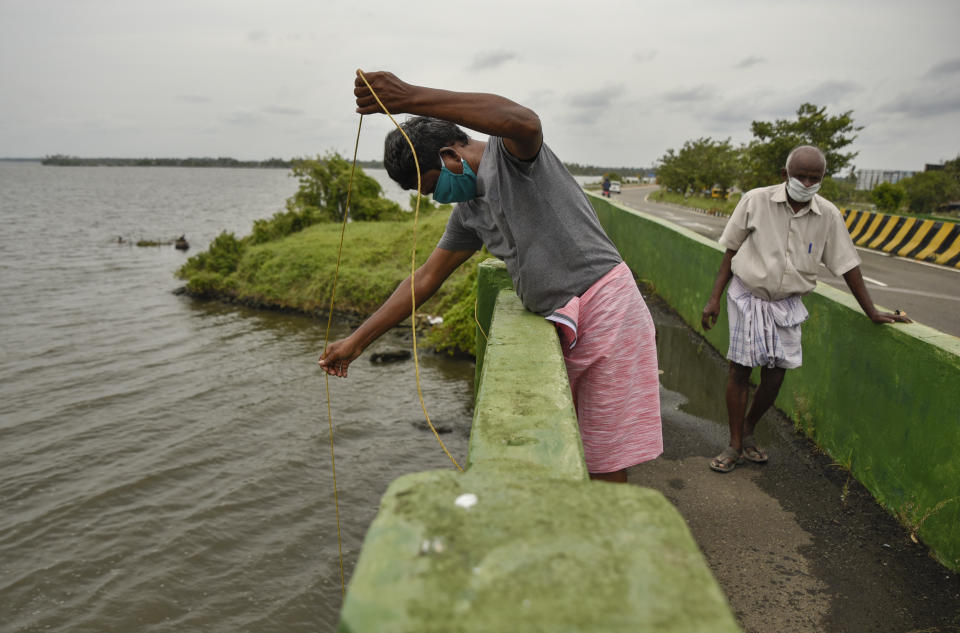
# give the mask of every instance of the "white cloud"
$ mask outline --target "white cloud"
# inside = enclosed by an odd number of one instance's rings
[[[791,117],[804,100],[827,106],[830,115],[853,109],[856,124],[868,126],[851,150],[862,152],[857,161],[877,167],[910,169],[930,156],[954,156],[960,148],[960,81],[955,30],[960,20],[960,3],[914,0],[906,21],[902,3],[877,0],[868,12],[852,0],[813,0],[831,19],[818,21],[811,45],[782,46],[782,29],[793,17],[793,5],[755,1],[733,5],[705,0],[659,3],[630,0],[602,0],[589,6],[534,0],[527,2],[490,0],[460,28],[452,28],[443,3],[430,0],[417,7],[379,0],[358,4],[344,1],[280,0],[268,5],[259,0],[167,0],[163,2],[38,0],[0,3],[0,155],[24,156],[63,152],[79,155],[235,155],[238,159],[315,154],[333,150],[352,155],[357,120],[351,87],[355,69],[387,69],[417,85],[503,94],[537,110],[552,146],[568,162],[648,165],[668,148],[702,136],[749,141],[751,121]],[[360,139],[360,158],[380,158],[383,136],[392,126],[384,117],[366,117]],[[896,45],[876,34],[896,33]]]
[[[956,57],[939,63],[934,66],[924,76],[936,78],[945,77],[960,73],[960,57]]]
[[[680,88],[668,91],[664,95],[664,99],[669,102],[698,102],[713,99],[716,93],[715,89],[710,86],[702,84],[688,88]]]
[[[955,116],[960,115],[960,92],[954,89],[950,90],[943,89],[932,92],[922,92],[918,91],[901,94],[880,108],[882,112],[898,113],[910,118],[924,119],[951,115]]]
[[[639,51],[634,54],[634,59],[639,62],[648,62],[652,61],[657,57],[658,51],[654,49],[648,49]]]
[[[510,61],[516,60],[518,56],[515,52],[502,50],[500,51],[491,51],[477,54],[467,70],[488,70],[498,68]]]
[[[763,64],[767,61],[765,58],[755,55],[750,55],[737,63],[734,67],[739,69],[743,68],[747,68],[758,65]]]
[[[304,114],[303,109],[274,105],[262,107],[261,111],[268,114],[274,114],[286,116],[300,116]]]

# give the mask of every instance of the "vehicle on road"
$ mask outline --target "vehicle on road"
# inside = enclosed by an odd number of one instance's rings
[[[710,197],[713,199],[728,199],[728,193],[726,189],[715,184],[710,191]]]
[[[619,181],[612,181],[610,184],[610,192],[613,193],[621,193],[621,182]]]

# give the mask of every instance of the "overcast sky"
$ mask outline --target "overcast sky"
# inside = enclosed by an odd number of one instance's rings
[[[0,0],[0,157],[37,157],[58,153],[82,156],[155,157],[230,156],[241,159],[290,158],[335,150],[352,157],[358,119],[352,97],[354,70],[390,70],[411,83],[458,90],[497,92],[535,109],[542,119],[547,143],[566,161],[600,165],[649,166],[668,149],[702,136],[748,142],[751,121],[791,117],[805,100],[826,107],[831,115],[852,109],[856,123],[865,126],[854,144],[857,167],[913,170],[960,155],[960,3],[956,0],[807,0],[803,2],[694,0],[499,1],[259,0]],[[380,159],[389,120],[365,116],[359,158]]]

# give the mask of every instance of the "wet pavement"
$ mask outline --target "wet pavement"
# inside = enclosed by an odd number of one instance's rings
[[[659,489],[682,513],[745,632],[960,632],[960,576],[935,561],[922,543],[914,543],[905,529],[873,500],[869,492],[804,436],[778,411],[770,410],[755,433],[771,459],[766,465],[745,463],[726,475],[710,471],[707,462],[727,444],[725,402],[726,361],[666,306],[644,293],[657,324],[662,374],[662,398],[665,452],[660,458],[629,470],[629,482]]]

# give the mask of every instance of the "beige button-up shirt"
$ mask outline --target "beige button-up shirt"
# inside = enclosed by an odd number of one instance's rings
[[[737,252],[732,261],[732,271],[756,296],[769,301],[776,301],[795,294],[806,294],[815,288],[821,261],[831,272],[839,276],[859,265],[861,261],[837,206],[817,195],[804,207],[795,213],[788,202],[785,183],[772,186],[754,189],[744,194],[727,224],[719,240],[720,245]]]

